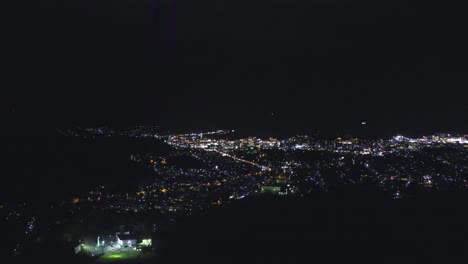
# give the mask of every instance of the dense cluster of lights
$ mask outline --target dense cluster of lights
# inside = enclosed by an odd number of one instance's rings
[[[328,190],[341,185],[371,184],[392,195],[396,198],[402,198],[421,191],[432,191],[452,189],[468,190],[468,135],[462,136],[446,134],[412,138],[399,135],[389,139],[370,140],[354,138],[338,138],[331,140],[317,139],[302,135],[279,139],[270,137],[266,139],[251,137],[233,139],[233,130],[221,130],[192,133],[162,133],[159,127],[137,127],[129,130],[120,131],[104,128],[71,130],[61,131],[63,135],[87,138],[98,136],[104,137],[123,136],[134,138],[155,138],[163,140],[171,147],[170,153],[164,156],[147,153],[134,153],[128,158],[133,162],[143,164],[153,171],[152,178],[133,192],[120,193],[112,192],[103,185],[98,186],[82,197],[69,198],[68,202],[50,206],[52,210],[56,208],[64,209],[83,223],[88,218],[100,214],[124,215],[154,212],[168,216],[185,215],[255,195],[273,194],[280,195],[303,195],[320,190]],[[22,213],[24,207],[18,206],[6,209],[2,205],[3,220],[22,222],[26,235],[37,229],[37,218],[29,214]],[[177,160],[193,160],[201,166],[178,166]],[[82,215],[82,208],[88,208],[87,215]],[[61,219],[57,219],[54,224],[61,223]]]

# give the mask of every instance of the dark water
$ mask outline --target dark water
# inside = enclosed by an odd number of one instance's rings
[[[153,153],[157,155],[164,155],[168,150],[167,146],[158,140],[135,140],[124,138],[116,138],[84,139],[68,137],[63,137],[54,134],[49,136],[27,137],[3,137],[1,155],[3,165],[0,169],[2,175],[1,194],[2,200],[26,200],[43,201],[69,198],[83,193],[101,184],[113,186],[133,186],[151,175],[150,169],[146,166],[130,161],[130,155],[138,153]]]
[[[307,135],[321,139],[332,139],[339,137],[351,136],[366,139],[389,139],[396,135],[404,135],[410,137],[420,137],[437,133],[468,134],[468,126],[463,123],[456,123],[448,121],[444,123],[431,124],[420,120],[408,120],[404,122],[392,122],[365,120],[360,121],[354,120],[339,122],[332,124],[327,124],[322,121],[305,120],[296,120],[284,117],[273,120],[251,120],[231,122],[220,122],[220,126],[211,128],[235,129],[235,137],[245,137],[254,136],[264,138],[273,137],[284,138],[296,135]],[[204,126],[202,121],[199,125],[194,125],[188,128],[201,131],[211,127],[208,125]],[[365,126],[361,123],[365,121]]]

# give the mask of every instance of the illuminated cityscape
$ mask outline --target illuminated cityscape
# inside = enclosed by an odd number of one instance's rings
[[[301,197],[330,191],[347,186],[370,186],[395,199],[406,199],[427,193],[468,190],[468,136],[441,134],[415,138],[409,138],[399,135],[389,139],[370,140],[355,138],[317,139],[304,134],[280,139],[271,137],[264,139],[255,137],[237,138],[234,130],[220,130],[191,133],[163,133],[160,127],[137,127],[129,130],[121,131],[104,128],[88,129],[69,129],[58,132],[66,138],[79,138],[83,140],[101,140],[109,138],[149,139],[167,144],[170,150],[164,155],[155,155],[148,152],[135,152],[126,157],[130,162],[151,170],[150,175],[144,182],[120,192],[110,185],[99,185],[80,196],[53,204],[48,209],[55,217],[43,221],[26,203],[2,207],[2,221],[20,223],[23,227],[25,238],[40,235],[41,229],[51,230],[51,224],[81,230],[85,236],[78,235],[81,247],[76,248],[76,252],[84,251],[91,255],[97,255],[116,250],[139,249],[149,237],[154,235],[159,225],[181,217],[202,213],[210,208],[223,207],[241,200],[255,197],[275,195],[293,197]],[[113,243],[104,246],[104,241],[94,243],[95,237],[102,237],[102,231],[84,227],[92,225],[100,226],[94,220],[111,215],[117,219],[135,219],[136,226],[141,226],[138,232],[120,231],[117,224],[106,231],[112,238],[106,239]],[[11,249],[15,255],[21,254],[22,244]]]
[[[87,0],[67,1],[45,0],[10,1],[1,6],[6,28],[2,32],[2,90],[0,142],[0,224],[2,263],[90,264],[287,263],[364,263],[423,262],[462,263],[468,258],[468,88],[468,43],[464,39],[466,8],[443,2],[387,1],[234,0],[190,1],[166,0]]]

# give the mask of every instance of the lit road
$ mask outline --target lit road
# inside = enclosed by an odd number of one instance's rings
[[[230,157],[231,158],[237,161],[239,161],[256,166],[262,168],[262,166],[254,162],[239,158],[223,152],[221,152],[217,150],[211,150],[214,151],[224,156]]]

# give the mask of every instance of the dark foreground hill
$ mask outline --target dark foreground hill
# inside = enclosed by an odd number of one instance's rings
[[[337,262],[343,259],[350,261],[375,261],[379,262],[402,261],[416,261],[466,257],[468,224],[467,214],[465,208],[466,196],[450,194],[427,195],[407,200],[397,200],[377,194],[355,193],[341,193],[321,195],[307,198],[262,197],[243,201],[230,207],[212,211],[204,215],[187,219],[178,223],[168,231],[160,233],[161,241],[157,249],[157,263],[204,263],[208,262],[259,263],[296,263],[320,261]]]
[[[159,227],[153,238],[155,255],[152,263],[327,263],[409,263],[434,262],[452,263],[457,259],[464,260],[468,254],[468,215],[466,211],[467,194],[455,193],[420,194],[411,198],[396,200],[381,193],[350,189],[304,197],[258,196],[238,201],[223,207],[216,208],[188,217],[177,219]],[[49,247],[18,259],[25,263],[97,263],[91,259],[77,257],[62,248]],[[139,263],[131,261],[126,263]]]

